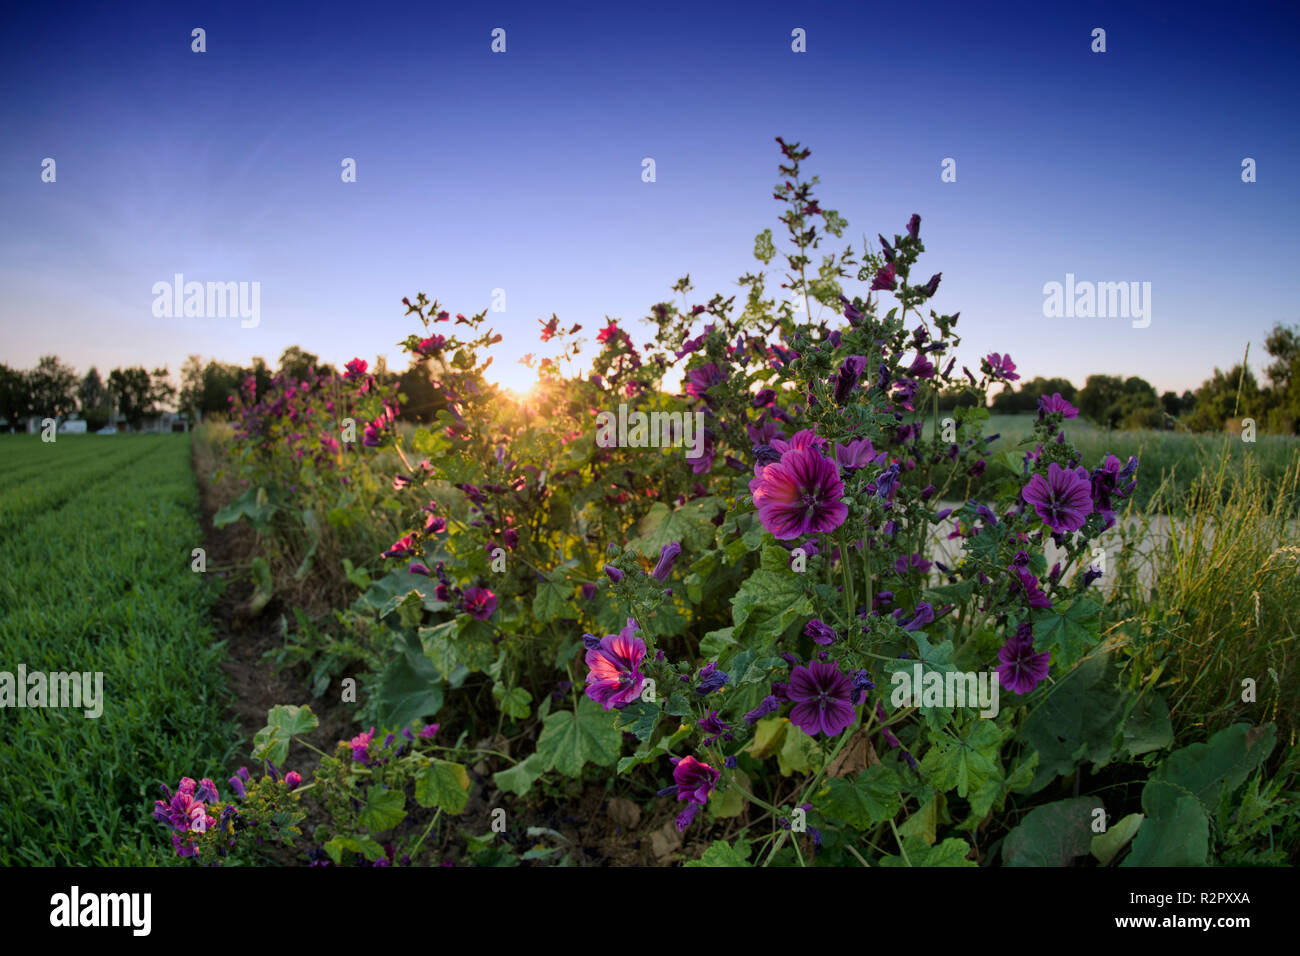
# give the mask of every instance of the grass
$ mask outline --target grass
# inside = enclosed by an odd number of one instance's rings
[[[1241,471],[1249,460],[1258,466],[1263,483],[1260,490],[1268,496],[1300,457],[1300,438],[1260,434],[1255,442],[1243,442],[1239,436],[1152,430],[1121,431],[1101,428],[1080,418],[1065,422],[1067,436],[1084,454],[1083,464],[1090,469],[1098,466],[1109,453],[1123,461],[1137,455],[1140,465],[1134,500],[1139,508],[1147,509],[1161,488],[1161,507],[1182,514],[1203,498],[1192,497],[1192,489],[1202,474],[1215,472],[1223,461],[1233,471]],[[1001,435],[989,446],[991,453],[1012,452],[1018,457],[1031,448],[1033,415],[993,415],[984,429],[986,435]],[[926,437],[933,433],[933,420],[926,418]]]
[[[35,436],[0,437],[0,532],[6,556],[6,573],[0,576],[0,647],[5,648],[1,670],[102,672],[104,701],[100,718],[86,718],[80,709],[0,709],[5,732],[0,744],[0,865],[143,865],[171,863],[176,859],[163,829],[150,815],[162,783],[174,788],[181,776],[199,777],[224,764],[237,745],[233,726],[226,721],[222,647],[214,642],[206,619],[213,593],[191,568],[191,550],[202,544],[188,436],[62,436],[48,445]]]

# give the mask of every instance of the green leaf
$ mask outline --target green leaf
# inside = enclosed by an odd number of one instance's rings
[[[531,693],[523,688],[517,687],[507,690],[502,684],[498,683],[493,685],[493,696],[501,712],[515,719],[524,719],[528,717],[531,710],[530,706],[532,699]]]
[[[368,860],[373,862],[384,856],[385,852],[382,846],[372,839],[366,836],[356,837],[337,837],[325,843],[323,847],[333,862],[337,865],[341,864],[343,851],[349,851],[361,854]]]
[[[1050,609],[1039,609],[1033,616],[1034,645],[1037,651],[1053,652],[1053,663],[1060,673],[1071,669],[1097,641],[1101,625],[1101,606],[1091,599],[1079,597],[1063,608],[1058,605]]]
[[[1150,692],[1139,699],[1124,723],[1123,730],[1123,747],[1132,757],[1167,747],[1173,742],[1173,731],[1168,706],[1160,695]]]
[[[423,654],[414,635],[399,631],[393,647],[399,652],[389,663],[381,674],[379,688],[379,719],[382,726],[405,727],[415,720],[434,716],[443,704],[442,675]]]
[[[1145,817],[1139,813],[1131,813],[1104,832],[1091,837],[1090,852],[1102,866],[1108,865],[1137,833]]]
[[[883,856],[879,865],[885,867],[973,867],[978,865],[976,861],[966,858],[971,846],[959,838],[950,838],[934,846],[929,846],[920,837],[911,836],[903,838],[903,848],[906,853],[906,858],[901,854]]]
[[[451,815],[458,815],[464,811],[469,799],[470,782],[466,768],[461,764],[443,760],[435,760],[419,771],[416,777],[415,796],[416,802],[423,808],[437,807]]]
[[[539,622],[548,622],[566,614],[577,617],[570,600],[574,587],[565,580],[563,572],[556,572],[550,580],[539,582],[532,605],[533,613]]]
[[[1089,853],[1092,837],[1091,824],[1098,802],[1095,798],[1079,797],[1038,806],[1029,812],[1007,836],[1002,846],[1003,861],[1008,866],[1066,867],[1076,858]]]
[[[1197,799],[1208,815],[1213,813],[1223,793],[1230,793],[1243,783],[1248,775],[1258,768],[1272,751],[1275,744],[1275,727],[1271,724],[1255,728],[1245,723],[1238,723],[1216,733],[1207,742],[1193,744],[1172,753],[1160,764],[1153,776],[1153,781],[1165,781],[1180,788]]]
[[[814,799],[817,808],[828,818],[842,821],[857,830],[866,830],[894,817],[901,808],[900,794],[903,789],[903,782],[894,770],[882,764],[875,764],[856,776],[831,779]]]
[[[1209,846],[1209,822],[1206,812],[1196,797],[1165,781],[1151,780],[1143,788],[1142,805],[1145,819],[1135,838],[1130,852],[1121,863],[1120,867],[1177,866],[1204,866],[1208,862]]]
[[[501,790],[522,796],[528,793],[534,782],[545,773],[545,761],[535,753],[513,767],[493,774],[493,781]]]
[[[240,496],[215,513],[212,520],[214,527],[219,529],[244,519],[258,531],[266,531],[277,510],[276,506],[270,503],[265,488],[249,488]]]
[[[1072,773],[1077,765],[1085,760],[1101,766],[1109,762],[1124,708],[1124,698],[1116,686],[1113,656],[1109,653],[1098,653],[1084,660],[1049,691],[1045,700],[1028,715],[1023,728],[1025,739],[1039,756],[1038,767],[1028,793],[1038,792],[1058,775]]]
[[[743,636],[761,639],[776,639],[799,619],[811,616],[814,611],[807,589],[806,576],[787,570],[760,569],[752,573],[743,583],[731,600],[734,634],[738,640]]]
[[[613,765],[618,759],[622,743],[622,734],[614,725],[613,718],[591,699],[582,697],[576,711],[561,711],[547,715],[537,746],[537,751],[548,769],[555,769],[570,777],[579,777],[584,765],[589,762],[602,766]]]
[[[732,845],[722,840],[716,840],[707,848],[699,859],[684,863],[683,867],[753,867],[748,861],[751,850],[750,844],[741,836]]]
[[[630,732],[643,742],[649,739],[658,723],[661,713],[660,705],[638,699],[617,712],[613,725],[621,732]]]
[[[368,788],[366,801],[358,816],[359,822],[373,834],[380,833],[398,825],[407,815],[404,792],[399,789],[390,789],[377,784]]]
[[[679,542],[685,550],[700,551],[709,547],[715,532],[713,518],[723,503],[722,499],[711,496],[692,500],[675,509],[671,509],[664,502],[656,502],[638,524],[638,537],[629,542],[628,546],[636,550],[644,557],[657,559],[663,547],[672,542]]]
[[[717,660],[728,648],[736,646],[738,642],[733,636],[734,626],[708,632],[699,642],[699,655],[706,660]]]
[[[959,796],[964,798],[973,791],[978,790],[993,776],[1000,774],[998,758],[1003,733],[993,721],[976,719],[967,727],[967,736],[957,741],[947,734],[938,736],[933,745],[921,760],[922,771],[930,785],[941,791],[956,789]]]
[[[253,740],[253,755],[257,760],[266,759],[277,765],[283,764],[287,757],[291,738],[296,734],[308,733],[316,728],[319,722],[309,706],[276,705],[268,712],[267,725],[256,733]]]

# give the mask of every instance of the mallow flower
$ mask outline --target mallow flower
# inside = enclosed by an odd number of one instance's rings
[[[646,654],[646,646],[643,640],[635,636],[636,622],[629,618],[626,627],[617,635],[608,635],[600,639],[596,646],[586,652],[585,661],[590,670],[587,676],[586,695],[605,709],[620,708],[635,700],[640,693],[645,679],[638,668]]]

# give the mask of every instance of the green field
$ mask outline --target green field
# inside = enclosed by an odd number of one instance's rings
[[[5,555],[5,573],[0,576],[0,671],[103,672],[102,716],[91,718],[72,708],[0,708],[0,864],[137,865],[174,862],[176,858],[149,812],[163,782],[172,787],[197,768],[221,765],[234,749],[236,737],[226,718],[222,647],[214,642],[207,618],[212,592],[190,567],[192,549],[201,545],[198,493],[190,465],[189,436],[62,436],[48,445],[35,436],[0,437],[0,539]]]

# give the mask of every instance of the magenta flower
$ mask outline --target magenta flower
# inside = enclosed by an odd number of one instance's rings
[[[463,610],[478,620],[486,620],[497,610],[497,596],[489,589],[475,586],[467,589],[463,594],[462,605]]]
[[[353,760],[365,765],[369,764],[368,748],[373,741],[375,730],[373,726],[368,731],[358,734],[349,741],[352,751]]]
[[[836,630],[818,618],[814,618],[805,625],[805,634],[812,638],[815,643],[822,645],[831,645],[838,637]]]
[[[643,640],[635,636],[636,622],[629,618],[626,627],[617,635],[608,635],[602,638],[595,647],[586,652],[585,661],[590,670],[587,676],[586,695],[605,709],[620,708],[637,699],[645,679],[638,669],[646,654],[646,646]]]
[[[889,261],[885,266],[878,270],[874,278],[870,287],[871,291],[890,290],[896,289],[897,281],[895,275],[895,264]]]
[[[413,536],[408,534],[393,544],[387,551],[383,552],[382,557],[389,558],[405,557],[414,554],[414,549]]]
[[[1054,461],[1049,467],[1047,477],[1037,473],[1022,490],[1021,495],[1024,501],[1033,506],[1043,522],[1054,531],[1060,533],[1075,531],[1082,527],[1093,509],[1091,484],[1088,472],[1085,468],[1064,469]]]
[[[870,439],[863,438],[851,441],[846,445],[835,443],[835,459],[841,467],[847,470],[856,470],[871,464],[878,464],[883,463],[886,457],[886,452],[876,452]]]
[[[1000,663],[997,669],[1000,685],[1009,688],[1019,695],[1030,692],[1048,676],[1050,653],[1035,653],[1031,624],[1027,622],[1020,624],[1015,635],[1010,638],[1000,650],[998,656]]]
[[[832,663],[813,660],[808,666],[799,665],[792,670],[787,695],[794,706],[790,714],[791,722],[811,736],[820,732],[830,736],[839,734],[856,720],[856,712],[851,702],[854,695],[853,682]]]
[[[296,771],[290,771],[285,774],[284,780],[290,792],[294,790],[301,784],[302,780],[301,774]]]
[[[866,366],[866,357],[859,355],[850,355],[845,360],[840,368],[835,381],[833,398],[836,404],[841,406],[846,405]]]
[[[692,756],[676,759],[673,774],[679,801],[686,800],[699,805],[706,804],[720,774],[714,768]]]
[[[653,577],[661,583],[667,580],[673,568],[674,562],[681,553],[682,549],[679,542],[670,542],[662,547],[658,562],[653,572]]]
[[[692,396],[699,398],[705,397],[710,388],[723,383],[726,379],[725,375],[716,363],[710,363],[689,371],[685,391]]]
[[[787,451],[780,461],[763,467],[761,474],[749,484],[762,525],[778,539],[787,540],[819,532],[831,532],[846,520],[849,511],[843,501],[844,487],[835,463],[813,448]]]
[[[1079,411],[1074,407],[1057,392],[1050,396],[1040,396],[1038,403],[1039,413],[1039,419],[1055,412],[1061,412],[1064,418],[1072,419],[1077,417]]]
[[[983,359],[988,367],[990,373],[994,378],[1009,381],[1016,381],[1021,377],[1015,373],[1016,366],[1009,355],[1003,355],[999,353],[991,353]]]
[[[368,368],[368,363],[358,358],[355,358],[344,365],[346,370],[343,376],[344,379],[350,381],[356,380],[365,374]]]

